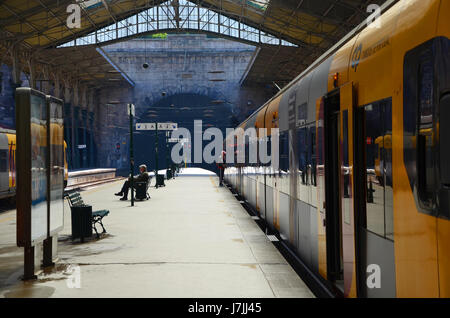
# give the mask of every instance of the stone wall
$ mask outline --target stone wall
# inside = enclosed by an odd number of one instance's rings
[[[269,99],[272,92],[258,87],[247,88],[241,87],[240,82],[255,52],[255,47],[245,44],[205,35],[168,35],[167,39],[140,38],[103,47],[103,49],[111,59],[135,84],[135,88],[114,90],[102,89],[99,96],[102,120],[96,137],[102,140],[99,153],[99,160],[119,169],[128,169],[128,138],[129,124],[126,107],[127,102],[136,105],[137,122],[160,122],[169,121],[178,122],[180,126],[192,129],[194,119],[202,119],[204,128],[213,126],[221,128],[225,133],[225,128],[232,127],[241,122],[252,112]],[[149,159],[149,165],[153,168],[154,156],[151,152],[154,148],[154,136],[148,135],[147,138],[136,137],[135,151],[139,154],[145,153]],[[160,169],[165,167],[165,160],[161,161]],[[165,157],[164,149],[161,149],[161,158]],[[143,64],[149,65],[146,69]]]
[[[95,136],[94,127],[99,126],[95,123],[100,121],[97,115],[101,109],[98,106],[98,99],[94,89],[87,87],[80,87],[75,83],[66,83],[63,90],[61,87],[57,90],[54,82],[37,80],[34,88],[45,93],[52,95],[61,95],[56,97],[63,99],[64,103],[64,113],[65,117],[64,122],[64,138],[68,145],[67,154],[70,170],[102,166],[97,159],[97,144],[103,141]],[[16,126],[15,121],[15,89],[18,87],[30,87],[29,75],[21,72],[19,83],[14,83],[12,67],[4,64],[0,64],[0,128],[3,128],[15,130]],[[78,145],[86,145],[86,148],[79,149]],[[64,94],[60,93],[64,90]]]
[[[218,127],[222,129],[235,126],[271,97],[272,90],[258,87],[241,87],[240,82],[254,54],[255,47],[237,42],[206,35],[172,34],[165,39],[151,38],[139,38],[103,47],[113,62],[134,81],[135,87],[111,88],[114,83],[106,83],[102,88],[88,87],[75,81],[67,74],[56,81],[57,69],[48,74],[35,74],[35,88],[63,99],[65,111],[65,139],[68,144],[69,169],[81,169],[93,167],[113,167],[126,172],[129,168],[129,121],[126,106],[130,102],[136,105],[137,122],[173,121],[189,129],[193,129],[193,121],[197,119],[203,120],[203,128]],[[15,111],[14,96],[15,88],[19,86],[29,87],[28,75],[21,73],[19,84],[14,83],[11,66],[0,64],[0,128],[15,129]],[[147,160],[151,169],[154,163],[154,144],[155,138],[147,133],[136,136],[136,160]],[[165,147],[160,147],[161,168],[165,167]],[[148,64],[148,68],[143,67],[144,62]],[[161,135],[161,145],[165,144]],[[48,79],[40,82],[41,77]]]
[[[25,74],[21,73],[21,79],[20,83],[16,84],[14,83],[12,73],[12,68],[4,64],[0,64],[0,128],[3,128],[15,130],[15,103],[14,99],[15,91],[16,87],[22,87],[20,86],[28,87],[28,82],[27,78]]]

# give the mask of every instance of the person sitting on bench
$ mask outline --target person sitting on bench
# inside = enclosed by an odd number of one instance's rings
[[[146,165],[144,164],[143,164],[139,166],[140,174],[137,176],[133,176],[133,181],[134,183],[139,182],[148,182],[149,178]],[[131,181],[131,175],[125,183],[124,183],[122,188],[120,192],[114,194],[117,196],[124,196],[119,200],[124,201],[128,200],[128,192],[130,187]]]

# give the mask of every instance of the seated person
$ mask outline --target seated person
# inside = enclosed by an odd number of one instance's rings
[[[149,178],[149,174],[148,174],[146,165],[144,164],[143,164],[139,166],[140,174],[136,176],[133,177],[133,181],[134,183],[139,182],[148,182]],[[128,198],[128,192],[130,187],[131,179],[131,175],[125,183],[124,183],[122,188],[120,192],[114,194],[117,196],[123,196],[120,200],[125,202]]]

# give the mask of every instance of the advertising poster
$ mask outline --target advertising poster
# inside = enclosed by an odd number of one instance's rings
[[[64,186],[64,132],[63,108],[62,101],[49,97],[49,111],[50,115],[49,119],[50,123],[50,156],[49,160],[50,174],[50,236],[62,229],[64,225],[64,204],[63,200]]]
[[[45,96],[30,94],[30,110],[31,154],[31,240],[33,243],[47,238],[47,169],[46,165],[47,159],[47,109]]]

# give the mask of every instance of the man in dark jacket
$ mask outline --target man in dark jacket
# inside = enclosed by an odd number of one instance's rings
[[[224,172],[226,160],[226,152],[223,150],[219,159],[219,162],[217,163],[219,170],[219,186],[222,187],[223,185]]]
[[[135,183],[138,182],[148,182],[149,178],[146,165],[144,164],[139,166],[140,174],[136,176],[133,177],[134,189],[135,187]],[[128,200],[128,193],[131,183],[131,175],[126,182],[125,180],[125,182],[120,192],[114,194],[117,196],[124,196],[119,200],[124,201]]]

